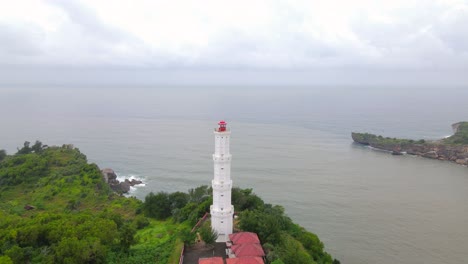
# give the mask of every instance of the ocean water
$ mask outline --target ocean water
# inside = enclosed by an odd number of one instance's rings
[[[210,87],[36,87],[22,88],[5,86],[0,89],[0,147],[12,153],[26,140],[33,141],[37,139],[49,145],[72,143],[102,168],[111,167],[122,177],[142,178],[145,184],[132,189],[131,194],[142,199],[148,192],[169,191],[183,191],[204,184],[211,184],[213,166],[211,156],[214,146],[212,130],[219,119],[225,119],[232,130],[231,151],[233,155],[232,176],[235,185],[245,188],[251,188],[267,202],[283,205],[292,219],[318,235],[325,242],[326,249],[345,264],[378,263],[466,263],[468,256],[468,168],[449,163],[410,156],[394,156],[352,143],[350,136],[351,131],[365,131],[396,137],[435,139],[450,135],[452,123],[468,119],[468,87],[232,87],[228,86]]]

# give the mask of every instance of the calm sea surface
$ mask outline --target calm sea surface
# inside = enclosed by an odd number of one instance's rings
[[[72,143],[102,168],[111,167],[121,176],[143,178],[146,184],[132,190],[132,195],[142,198],[151,191],[183,191],[203,184],[208,185],[212,177],[213,128],[219,119],[227,120],[232,131],[231,151],[233,155],[232,175],[235,185],[252,189],[268,202],[283,205],[292,219],[320,236],[329,252],[346,264],[445,263],[462,264],[468,261],[468,168],[449,163],[408,156],[395,156],[353,144],[350,135],[350,131],[366,131],[396,137],[435,139],[450,135],[452,123],[468,119],[468,87],[393,88],[389,87],[105,87],[16,88],[4,86],[0,88],[0,147],[12,153],[26,140],[33,141],[37,139],[49,145]]]

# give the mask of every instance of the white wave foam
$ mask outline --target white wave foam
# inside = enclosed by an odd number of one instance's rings
[[[134,186],[130,186],[130,189],[128,193],[130,194],[136,191],[137,189],[138,188]]]
[[[391,153],[393,152],[388,150],[376,148],[368,145],[367,147],[370,149],[374,150],[375,151],[386,152]]]
[[[121,182],[124,182],[126,178],[127,179],[130,181],[134,180],[138,180],[142,182],[141,184],[138,184],[134,186],[131,186],[131,188],[141,187],[146,186],[145,180],[144,177],[138,176],[140,175],[131,174],[129,175],[123,175],[117,176],[117,180]]]
[[[141,184],[137,184],[133,186],[130,186],[130,187],[129,191],[125,194],[123,194],[127,197],[133,196],[137,192],[140,187],[142,187],[146,186],[145,180],[144,177],[142,177],[138,175],[130,174],[131,175],[126,175],[118,176],[117,179],[118,180],[121,182],[125,181],[125,179],[128,179],[129,181],[134,180],[138,180],[142,182]]]

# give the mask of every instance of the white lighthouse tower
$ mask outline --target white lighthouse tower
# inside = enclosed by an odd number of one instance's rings
[[[219,127],[214,129],[215,141],[215,151],[213,155],[214,165],[214,179],[212,180],[213,196],[213,205],[210,206],[211,220],[212,229],[218,232],[218,236],[217,242],[226,242],[229,238],[229,234],[232,234],[233,228],[233,218],[234,208],[231,202],[231,195],[232,181],[230,175],[231,159],[232,157],[229,148],[231,131],[226,128],[227,123],[223,121],[218,122]]]

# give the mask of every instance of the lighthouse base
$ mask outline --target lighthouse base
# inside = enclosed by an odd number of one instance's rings
[[[212,229],[216,231],[218,233],[218,237],[216,241],[217,242],[224,242],[229,241],[229,235],[232,234],[233,230],[233,214],[234,210],[233,206],[227,210],[217,210],[212,206],[210,207],[211,219],[211,225]]]
[[[218,237],[216,241],[218,243],[224,243],[228,241],[229,241],[229,236],[227,235],[221,234],[223,235],[218,235]]]

